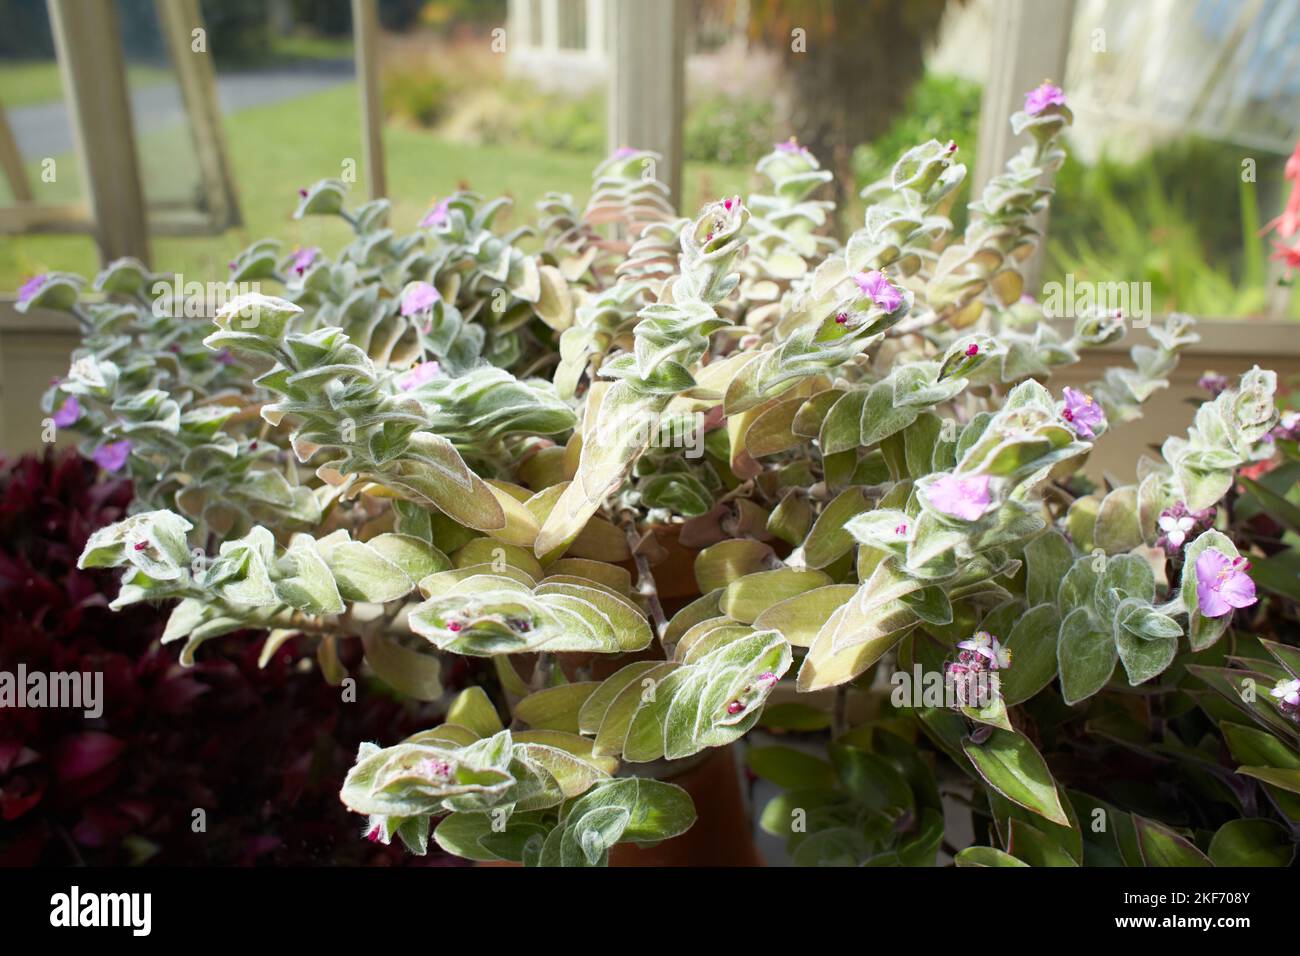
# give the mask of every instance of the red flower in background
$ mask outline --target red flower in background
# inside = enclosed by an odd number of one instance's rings
[[[1292,189],[1283,213],[1265,225],[1259,235],[1275,232],[1282,240],[1290,239],[1300,233],[1300,142],[1297,142],[1296,147],[1286,164],[1284,171],[1284,177],[1292,182]],[[1300,267],[1300,240],[1290,247],[1281,242],[1274,242],[1275,253],[1269,258],[1286,263],[1287,276]]]

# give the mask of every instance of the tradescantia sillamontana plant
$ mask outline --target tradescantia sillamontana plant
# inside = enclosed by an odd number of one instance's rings
[[[351,209],[342,183],[326,180],[302,191],[298,215],[342,216],[356,236],[336,257],[259,241],[231,262],[233,281],[279,286],[279,296],[252,290],[218,307],[211,325],[160,307],[156,279],[135,262],[113,263],[95,284],[111,298],[90,304],[75,278],[50,275],[26,290],[26,304],[70,310],[86,324],[85,346],[44,402],[57,423],[82,431],[85,451],[137,478],[138,513],[93,535],[80,563],[125,569],[116,605],[178,598],[165,635],[189,662],[202,642],[248,626],[268,630],[268,650],[296,632],[317,636],[323,675],[342,682],[339,641],[361,640],[368,672],[402,695],[438,701],[448,656],[491,658],[499,681],[450,700],[445,723],[389,747],[364,746],[340,794],[374,838],[425,852],[429,839],[464,858],[548,865],[603,865],[615,844],[661,842],[692,826],[690,797],[657,775],[757,728],[829,730],[828,761],[793,759],[783,746],[753,749],[753,770],[789,789],[763,811],[763,826],[788,837],[796,862],[934,864],[944,832],[930,749],[989,805],[990,842],[958,853],[959,863],[1082,861],[1076,794],[1053,778],[1039,715],[1109,704],[1126,687],[1159,687],[1222,637],[1234,608],[1254,601],[1241,554],[1205,514],[1228,492],[1236,469],[1271,454],[1274,376],[1258,369],[1202,407],[1186,438],[1170,439],[1133,486],[1093,490],[1079,472],[1095,441],[1136,416],[1195,338],[1189,319],[1173,316],[1087,392],[1049,388],[1050,371],[1125,333],[1121,317],[1085,314],[1065,333],[1025,295],[1019,265],[1032,249],[1071,115],[1058,89],[1041,87],[1012,122],[1030,141],[971,206],[970,226],[958,237],[945,213],[965,175],[954,144],[920,143],[866,193],[864,223],[841,243],[824,234],[832,209],[814,193],[830,176],[793,141],[759,161],[760,192],[712,201],[692,219],[678,218],[642,151],[620,150],[598,167],[590,203],[552,193],[540,205],[540,236],[493,226],[504,203],[461,192],[438,203],[410,235],[394,233],[383,200]],[[917,672],[958,688],[957,702],[914,699],[871,717],[880,682]],[[693,551],[697,596],[673,602],[657,588],[666,535]],[[1174,548],[1165,524],[1197,515]],[[965,692],[992,674],[992,694]]]

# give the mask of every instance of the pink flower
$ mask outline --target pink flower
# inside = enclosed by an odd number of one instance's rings
[[[1037,115],[1051,106],[1066,106],[1066,97],[1060,88],[1047,82],[1045,82],[1025,95],[1024,111],[1031,115]]]
[[[1092,439],[1096,437],[1095,427],[1105,427],[1105,415],[1092,397],[1067,386],[1063,389],[1064,403],[1062,416],[1080,438]]]
[[[402,375],[398,377],[397,384],[400,390],[407,392],[439,377],[441,373],[439,364],[435,360],[418,364]]]
[[[1283,413],[1278,424],[1266,437],[1271,440],[1300,441],[1300,413],[1293,411],[1288,411]]]
[[[409,316],[429,311],[440,298],[438,291],[431,285],[425,282],[416,282],[409,286],[402,296],[401,311],[402,316]]]
[[[1255,604],[1257,600],[1254,582],[1246,573],[1250,566],[1244,557],[1231,558],[1218,549],[1206,548],[1196,560],[1197,598],[1200,611],[1204,616],[1212,618],[1224,616],[1236,608],[1243,608]]]
[[[59,428],[71,426],[79,419],[81,412],[79,402],[75,396],[68,396],[52,417],[54,424]]]
[[[968,477],[945,475],[931,484],[928,490],[928,498],[932,506],[943,514],[969,521],[977,520],[987,511],[991,503],[990,478],[986,475],[976,475]]]
[[[448,220],[449,206],[449,199],[442,199],[436,203],[424,217],[419,224],[421,228],[440,227],[446,224]]]
[[[94,461],[107,471],[114,472],[119,471],[125,464],[132,448],[132,443],[128,440],[122,440],[101,446],[93,454]]]
[[[1275,230],[1281,238],[1288,239],[1300,232],[1300,142],[1297,142],[1295,149],[1285,165],[1284,177],[1294,183],[1283,213],[1265,225],[1259,234],[1263,235]]]
[[[984,658],[991,669],[1007,669],[1011,663],[1011,652],[999,643],[998,639],[986,631],[977,631],[970,639],[957,643],[958,648],[969,652],[974,657]],[[969,665],[974,660],[964,660],[961,662]]]
[[[317,257],[320,251],[316,246],[296,251],[291,267],[298,276],[304,275],[307,269],[313,264]]]
[[[1288,247],[1284,244],[1275,242],[1274,246],[1277,251],[1270,256],[1271,260],[1284,262],[1288,278],[1293,271],[1300,268],[1300,243],[1293,247]]]
[[[22,303],[26,302],[35,297],[47,279],[47,274],[41,274],[33,277],[26,281],[20,288],[18,292],[18,302]]]
[[[877,307],[882,308],[886,313],[891,313],[897,309],[902,301],[902,295],[889,281],[883,273],[877,270],[865,273],[858,273],[853,279],[863,294],[869,296]]]
[[[806,148],[800,145],[795,137],[792,136],[786,141],[778,143],[774,147],[777,152],[789,155],[797,155],[811,158],[811,155]]]
[[[1208,392],[1212,397],[1216,397],[1224,391],[1230,386],[1230,382],[1226,376],[1211,372],[1207,372],[1198,379],[1198,386]]]

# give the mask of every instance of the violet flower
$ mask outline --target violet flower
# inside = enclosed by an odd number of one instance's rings
[[[22,285],[18,291],[18,303],[24,303],[34,298],[44,284],[47,278],[47,274],[39,274],[29,279]]]
[[[407,392],[439,377],[441,373],[439,365],[435,360],[418,364],[397,378],[397,384],[400,390]]]
[[[884,273],[873,269],[871,272],[859,273],[854,276],[854,281],[863,294],[869,296],[875,305],[888,313],[895,311],[902,302],[902,295],[896,287],[892,285]]]
[[[1275,440],[1300,441],[1300,413],[1293,411],[1283,413],[1279,422],[1269,434],[1268,438]]]
[[[317,247],[310,247],[296,252],[293,259],[291,267],[298,276],[303,276],[308,268],[314,263],[320,251]]]
[[[1048,82],[1045,82],[1038,87],[1025,94],[1024,112],[1035,116],[1051,106],[1066,106],[1066,99],[1062,89]]]
[[[1206,548],[1196,560],[1197,599],[1200,612],[1206,617],[1215,618],[1230,614],[1233,609],[1251,606],[1257,602],[1255,584],[1246,572],[1251,564],[1243,557],[1231,558],[1223,552],[1213,548]]]
[[[436,203],[422,219],[419,224],[421,228],[442,227],[447,223],[449,215],[449,200],[445,198]]]
[[[53,423],[60,428],[72,426],[80,418],[81,410],[78,400],[75,396],[68,396],[52,416]]]
[[[402,316],[409,316],[429,311],[440,298],[438,291],[427,282],[414,282],[403,294],[400,311]]]
[[[775,144],[774,148],[777,152],[789,155],[796,155],[811,158],[811,155],[807,149],[799,144],[796,137],[791,136],[788,140]]]
[[[927,496],[932,506],[941,513],[967,521],[977,520],[987,511],[991,503],[990,478],[986,475],[975,475],[968,477],[944,475],[928,487]]]
[[[1212,397],[1216,397],[1228,388],[1230,383],[1227,377],[1216,373],[1210,372],[1201,376],[1197,383],[1200,388],[1208,392]]]
[[[132,448],[132,443],[126,439],[106,444],[97,449],[93,455],[94,461],[107,471],[114,472],[121,470],[128,458]]]
[[[1064,405],[1062,416],[1080,438],[1091,439],[1096,437],[1096,428],[1104,428],[1106,423],[1104,414],[1099,406],[1091,396],[1066,386],[1063,391]]]

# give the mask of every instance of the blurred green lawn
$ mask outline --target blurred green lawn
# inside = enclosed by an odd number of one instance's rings
[[[7,60],[0,64],[0,102],[7,108],[43,103],[59,100],[62,96],[62,82],[56,60]],[[171,73],[166,67],[132,64],[128,68],[128,83],[136,88],[171,81]]]
[[[347,242],[348,227],[334,219],[291,220],[299,187],[325,177],[340,177],[345,159],[357,160],[360,202],[365,179],[361,164],[359,102],[353,83],[274,105],[245,110],[225,118],[226,142],[235,173],[245,225],[219,236],[191,237],[153,236],[152,264],[157,270],[179,272],[197,281],[223,278],[233,255],[256,239],[275,236],[292,245],[316,245],[329,252]],[[390,125],[385,132],[389,194],[395,200],[391,223],[399,232],[411,229],[434,199],[463,185],[488,195],[510,194],[516,201],[509,218],[497,219],[505,228],[535,220],[534,203],[550,190],[572,193],[581,205],[588,195],[591,171],[602,157],[505,146],[467,146],[442,140],[425,132]],[[0,239],[0,289],[13,290],[29,275],[55,269],[93,275],[99,266],[94,243],[86,236],[26,235]],[[179,128],[145,137],[140,156],[148,196],[187,195],[195,177],[189,140]],[[748,191],[749,168],[688,162],[685,172],[685,210],[693,210],[711,196]],[[39,202],[67,202],[80,197],[80,172],[72,154],[58,157],[58,182],[42,184],[34,162],[29,174]],[[0,203],[9,201],[7,186],[0,181]]]

